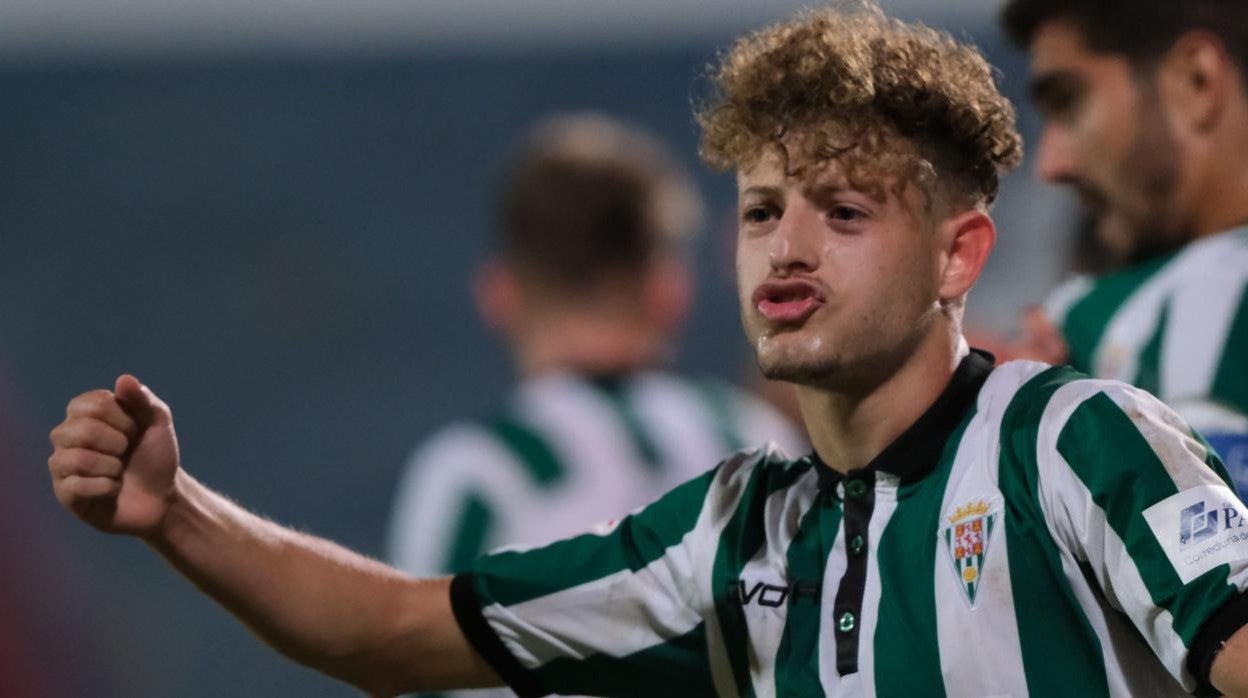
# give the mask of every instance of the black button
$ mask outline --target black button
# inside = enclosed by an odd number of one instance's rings
[[[867,492],[867,485],[862,480],[852,479],[847,482],[845,486],[845,491],[848,497],[855,499],[861,499]]]

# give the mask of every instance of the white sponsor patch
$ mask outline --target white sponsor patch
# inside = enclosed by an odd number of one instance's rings
[[[1151,529],[1184,584],[1219,565],[1248,559],[1248,511],[1232,491],[1224,485],[1204,485],[1182,491],[1146,509],[1143,514]]]

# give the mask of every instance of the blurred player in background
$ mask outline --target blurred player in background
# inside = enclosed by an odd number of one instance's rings
[[[403,570],[422,575],[464,571],[484,551],[504,545],[540,543],[579,532],[648,503],[678,484],[698,475],[731,451],[775,441],[795,453],[805,448],[789,423],[758,400],[728,386],[682,378],[660,369],[669,357],[672,338],[686,316],[693,288],[687,246],[700,221],[703,206],[694,185],[658,141],[638,130],[601,115],[582,114],[553,117],[535,126],[505,171],[500,196],[496,250],[476,276],[477,307],[487,324],[504,337],[521,379],[510,400],[488,419],[449,425],[430,438],[410,459],[398,491],[390,534],[390,559]]]
[[[1046,122],[1036,153],[1038,171],[1047,180],[1073,186],[1088,208],[1101,243],[1119,270],[1098,277],[1082,276],[1054,291],[1041,312],[1027,317],[1028,343],[1014,352],[1069,364],[1097,376],[1125,380],[1153,392],[1184,415],[1220,451],[1242,494],[1248,490],[1248,258],[1248,18],[1248,4],[1240,0],[1131,0],[1011,0],[1004,9],[1003,24],[1013,40],[1031,52],[1033,97]]]

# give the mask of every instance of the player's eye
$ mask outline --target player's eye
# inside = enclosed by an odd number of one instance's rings
[[[828,212],[828,218],[836,222],[855,222],[865,217],[865,214],[860,210],[854,207],[846,205],[834,205]]]
[[[1078,111],[1082,103],[1085,91],[1082,83],[1076,80],[1063,78],[1046,81],[1041,89],[1037,91],[1035,101],[1043,115],[1047,118],[1060,121],[1070,121]]]
[[[763,206],[753,206],[745,209],[742,214],[742,221],[748,223],[765,223],[773,217],[773,211],[771,207]]]

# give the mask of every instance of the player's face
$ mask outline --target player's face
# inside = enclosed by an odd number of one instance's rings
[[[881,378],[910,357],[938,314],[938,243],[932,227],[925,223],[923,196],[911,185],[899,197],[892,186],[881,186],[883,199],[851,187],[835,160],[800,178],[786,173],[782,157],[771,151],[749,170],[738,173],[739,217],[737,273],[743,325],[766,377],[825,388],[865,386]]]
[[[1067,184],[1076,189],[1090,213],[1127,234],[1127,260],[1138,259],[1182,245],[1187,236],[1177,206],[1178,151],[1152,85],[1122,55],[1091,52],[1080,30],[1069,22],[1057,20],[1043,24],[1031,45],[1033,98],[1046,123],[1036,152],[1038,173],[1048,181]]]

